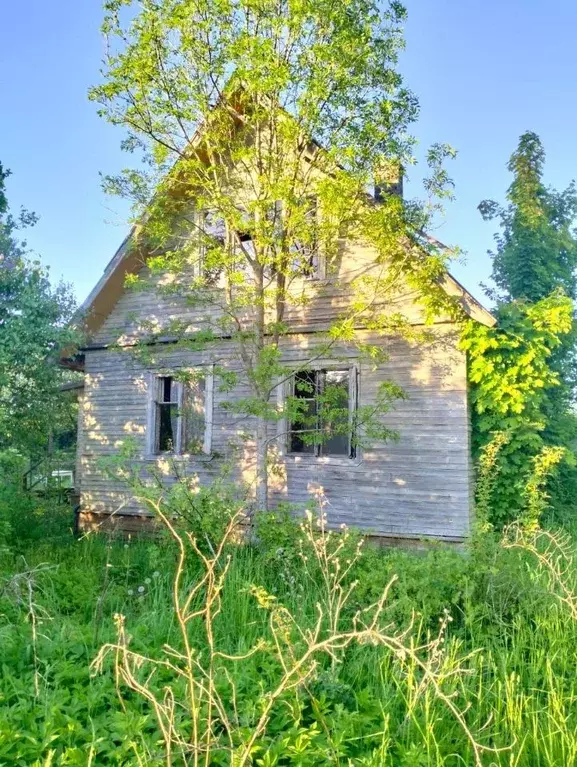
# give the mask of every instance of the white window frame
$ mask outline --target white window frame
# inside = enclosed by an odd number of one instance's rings
[[[321,280],[325,279],[326,275],[326,267],[324,255],[322,249],[319,235],[321,219],[321,212],[318,195],[308,195],[306,198],[314,203],[314,210],[315,241],[311,251],[308,255],[311,260],[311,270],[303,272],[303,277],[307,282]]]
[[[158,458],[162,456],[192,458],[203,455],[210,456],[212,452],[214,381],[214,372],[213,365],[205,365],[192,368],[179,368],[150,372],[148,378],[148,406],[146,444],[146,451],[147,457]],[[204,420],[205,426],[201,453],[187,453],[182,451],[182,444],[185,422],[185,418],[180,411],[177,420],[176,448],[172,452],[158,451],[156,443],[157,430],[158,394],[161,380],[167,377],[174,378],[184,370],[189,373],[203,371],[205,376],[205,407]],[[184,384],[180,381],[174,381],[177,388],[177,406],[181,412],[184,404]]]
[[[354,418],[359,406],[360,394],[360,369],[358,363],[345,363],[340,364],[333,361],[325,363],[319,362],[302,369],[309,369],[313,371],[348,371],[349,397],[349,455],[339,454],[322,454],[291,451],[291,423],[284,417],[277,425],[282,454],[286,457],[294,460],[318,463],[344,463],[348,465],[352,462],[360,462],[361,458],[359,445],[353,445]],[[290,377],[277,387],[277,400],[280,410],[288,397],[294,395],[295,376],[298,371],[294,372]]]
[[[207,246],[205,241],[206,231],[206,221],[209,216],[216,215],[215,209],[207,208],[203,208],[195,210],[195,215],[197,230],[198,254],[198,261],[196,277],[203,277],[205,274],[205,266]],[[223,237],[226,246],[227,239],[226,226],[224,226]],[[218,281],[220,282],[220,277]]]

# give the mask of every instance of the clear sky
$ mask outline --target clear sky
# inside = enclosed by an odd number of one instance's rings
[[[492,243],[493,225],[483,223],[476,209],[482,198],[502,199],[510,180],[505,167],[521,133],[531,129],[540,135],[547,151],[546,180],[562,188],[577,174],[577,57],[576,52],[577,0],[563,0],[408,0],[407,50],[401,65],[407,83],[417,94],[421,103],[421,117],[414,129],[423,150],[434,141],[450,142],[460,153],[449,168],[456,182],[456,201],[448,207],[446,220],[435,234],[446,243],[459,245],[467,251],[466,263],[455,265],[454,274],[481,298],[480,282],[487,280],[491,267],[486,252]],[[13,171],[7,189],[13,208],[23,204],[39,213],[41,221],[28,235],[28,242],[44,263],[50,265],[53,277],[72,282],[79,301],[91,290],[126,233],[126,208],[117,200],[106,197],[100,190],[99,172],[116,172],[127,162],[118,148],[122,134],[97,117],[95,106],[87,101],[87,88],[98,80],[103,46],[100,35],[101,0],[0,0],[0,160]]]

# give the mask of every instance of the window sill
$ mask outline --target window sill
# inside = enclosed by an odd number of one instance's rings
[[[186,462],[197,461],[203,463],[210,462],[215,458],[215,454],[211,453],[212,454],[197,453],[191,454],[159,453],[157,454],[148,454],[144,455],[143,460],[150,462],[155,462],[161,460],[168,460],[180,462]]]
[[[309,454],[292,453],[288,452],[282,455],[283,459],[294,465],[334,466],[344,467],[359,466],[363,461],[362,456],[357,456],[353,458],[342,456],[316,456]]]

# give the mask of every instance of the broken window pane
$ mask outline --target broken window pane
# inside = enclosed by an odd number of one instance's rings
[[[347,370],[321,370],[300,372],[295,375],[294,386],[294,396],[302,403],[301,414],[290,424],[290,452],[319,455],[339,455],[352,456],[351,413],[357,403],[351,402],[350,391],[350,376],[352,371]]]
[[[326,371],[324,375],[323,406],[322,420],[323,440],[321,444],[321,453],[328,455],[350,455],[350,433],[349,371],[339,371]]]
[[[158,378],[158,396],[156,404],[156,452],[175,452],[177,448],[178,422],[178,384],[174,380],[172,376],[166,376]]]
[[[153,452],[158,453],[191,454],[203,452],[205,448],[205,437],[207,425],[206,414],[206,399],[207,377],[203,369],[181,377],[185,380],[177,380],[172,376],[160,376],[156,380],[154,407],[154,439]]]
[[[222,269],[224,257],[223,250],[226,244],[226,226],[223,218],[218,216],[215,211],[205,211],[202,215],[200,239],[200,259],[199,274],[205,277],[208,285],[214,285],[218,282]]]
[[[224,247],[226,235],[226,229],[224,220],[213,211],[207,211],[204,213],[203,230],[203,240],[206,248],[215,247]]]
[[[316,197],[309,197],[306,201],[307,207],[304,214],[304,231],[302,241],[294,243],[291,248],[294,255],[293,268],[295,271],[299,272],[306,278],[312,279],[320,276],[319,266],[320,266],[318,247],[318,209]]]
[[[250,232],[239,232],[238,236],[240,243],[238,250],[241,256],[245,256],[245,254],[249,258],[254,260],[256,257],[256,250],[255,245]]]
[[[315,371],[301,371],[295,375],[294,388],[294,396],[298,399],[301,406],[300,415],[291,423],[291,431],[290,448],[291,452],[315,454],[314,433],[318,429],[317,416],[317,379]]]

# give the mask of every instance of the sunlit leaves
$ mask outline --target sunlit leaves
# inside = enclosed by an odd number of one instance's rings
[[[550,392],[560,385],[560,377],[551,365],[552,355],[562,344],[572,327],[572,301],[558,292],[536,304],[514,303],[500,307],[498,326],[490,328],[469,322],[465,329],[461,347],[468,353],[474,448],[476,455],[486,447],[497,433],[507,433],[507,441],[499,453],[499,480],[495,482],[495,493],[493,500],[494,521],[514,518],[522,500],[520,493],[533,466],[532,461],[543,445],[542,435],[547,423],[547,404]]]

